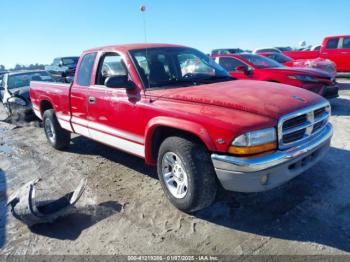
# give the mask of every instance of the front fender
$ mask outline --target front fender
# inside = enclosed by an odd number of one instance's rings
[[[151,163],[151,164],[155,162],[152,156],[152,138],[156,129],[160,127],[165,127],[178,129],[192,134],[200,139],[206,146],[209,151],[216,151],[215,145],[211,137],[205,128],[201,125],[197,123],[191,121],[179,119],[171,117],[157,117],[149,121],[146,127],[145,136],[145,159],[146,163]]]

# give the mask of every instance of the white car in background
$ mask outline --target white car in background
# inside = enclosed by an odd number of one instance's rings
[[[279,49],[275,48],[256,48],[258,49],[254,49],[252,53],[255,54],[271,52],[281,53],[281,51]]]

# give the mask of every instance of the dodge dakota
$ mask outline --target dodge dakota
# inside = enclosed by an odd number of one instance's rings
[[[253,54],[243,53],[241,54],[229,54],[212,56],[216,62],[225,68],[234,77],[238,79],[246,79],[267,81],[281,83],[306,89],[328,98],[333,98],[338,96],[338,86],[335,80],[329,73],[320,70],[308,68],[293,68],[285,66],[269,58]]]
[[[282,52],[286,55],[294,59],[310,59],[321,58],[328,59],[332,61],[336,64],[337,70],[339,72],[350,72],[350,35],[345,35],[343,36],[338,36],[326,37],[323,42],[319,50],[307,51],[294,51]]]
[[[233,80],[225,70],[206,55],[195,49],[177,45],[163,44],[131,44],[98,48],[83,52],[78,63],[74,81],[70,84],[31,82],[30,94],[35,114],[43,120],[44,131],[50,144],[55,148],[61,150],[69,145],[71,133],[76,133],[145,159],[145,163],[156,166],[160,182],[167,198],[178,208],[187,212],[192,212],[208,206],[214,201],[219,185],[228,190],[243,192],[258,192],[274,188],[288,181],[308,169],[322,158],[329,148],[332,134],[332,127],[328,120],[330,116],[330,103],[318,95],[303,89],[276,83],[246,80]]]

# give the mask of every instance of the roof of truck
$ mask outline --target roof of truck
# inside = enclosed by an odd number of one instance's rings
[[[112,45],[101,47],[90,49],[85,51],[84,53],[88,52],[97,51],[106,51],[115,49],[116,50],[128,51],[138,49],[154,48],[163,47],[185,47],[181,45],[172,44],[156,43],[139,43],[137,44],[130,44],[116,45]]]

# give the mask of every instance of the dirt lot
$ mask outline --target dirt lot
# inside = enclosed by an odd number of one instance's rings
[[[214,206],[190,216],[175,209],[164,197],[154,169],[145,166],[142,160],[81,137],[74,137],[70,148],[64,152],[56,151],[48,145],[42,129],[37,127],[33,122],[20,127],[0,122],[0,213],[0,254],[241,254],[349,254],[350,248],[350,81],[342,81],[340,98],[332,101],[333,113],[331,120],[335,128],[332,147],[326,157],[309,171],[277,189],[263,193],[251,194],[242,194],[227,192],[221,192]],[[6,198],[17,188],[34,177],[43,177],[57,194],[74,188],[82,177],[86,177],[88,182],[87,188],[78,204],[76,212],[52,224],[42,225],[29,229],[12,217],[5,207]]]

